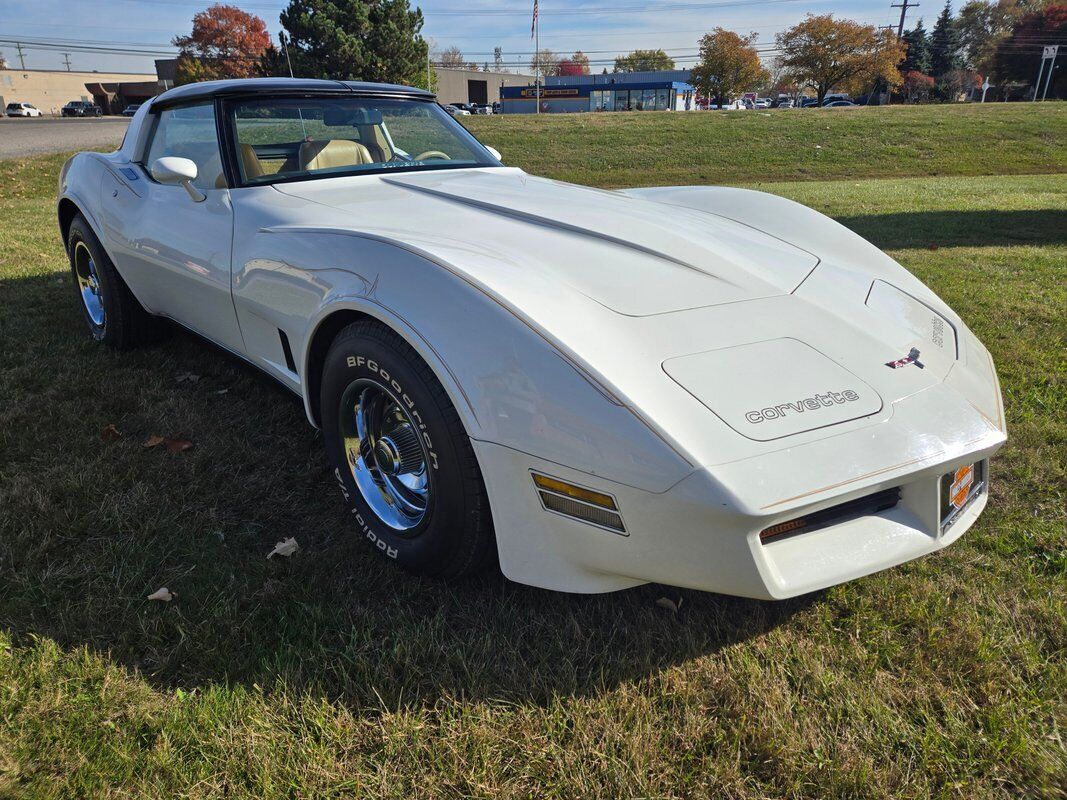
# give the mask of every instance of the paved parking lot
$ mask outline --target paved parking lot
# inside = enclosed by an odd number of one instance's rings
[[[70,151],[118,146],[129,123],[129,118],[117,117],[89,118],[16,118],[0,117],[0,159],[26,156],[39,153]]]

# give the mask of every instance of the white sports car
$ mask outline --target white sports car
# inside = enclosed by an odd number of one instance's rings
[[[457,578],[496,561],[512,580],[556,590],[597,593],[653,582],[760,598],[785,598],[855,578],[940,549],[969,529],[988,502],[989,459],[1006,440],[998,379],[989,353],[945,302],[877,248],[814,210],[772,195],[734,188],[680,187],[603,191],[535,177],[503,164],[420,89],[292,78],[196,83],[167,91],[138,109],[119,152],[78,154],[65,164],[59,180],[58,220],[85,320],[94,338],[119,349],[152,339],[160,317],[170,318],[264,370],[303,398],[311,424],[319,426],[354,528],[383,556],[419,574]]]

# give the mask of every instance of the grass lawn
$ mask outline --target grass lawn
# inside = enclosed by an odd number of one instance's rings
[[[662,114],[641,112],[562,115],[508,115],[460,118],[483,142],[500,150],[506,163],[518,165],[532,173],[568,181],[611,188],[631,186],[750,182],[767,179],[788,180],[994,174],[1031,174],[1067,171],[1067,112],[1063,103],[1003,104],[810,110],[804,109]]]
[[[706,115],[707,146],[725,151],[706,178],[684,174],[683,144],[641,138],[643,150],[629,149],[635,115],[559,119],[473,121],[512,164],[607,186],[721,179],[784,194],[828,212],[885,248],[950,302],[994,353],[1003,385],[1011,440],[993,464],[992,500],[978,525],[944,553],[824,592],[776,604],[649,586],[605,596],[566,596],[515,585],[493,576],[456,587],[414,579],[382,564],[346,526],[317,433],[308,427],[298,401],[210,346],[182,333],[151,349],[117,356],[93,344],[83,330],[51,213],[59,156],[0,163],[0,701],[0,797],[710,797],[1062,797],[1067,790],[1067,543],[1067,173],[1067,107],[1023,123],[1021,109],[926,109],[929,126],[951,113],[960,127],[921,143],[855,116],[856,136],[830,140],[853,156],[789,158],[759,136],[760,114]],[[151,433],[190,439],[196,446],[185,454],[141,447]],[[277,541],[295,535],[302,549],[289,560],[264,558]],[[919,109],[888,109],[902,132],[921,124]],[[579,140],[597,152],[592,172],[564,143]],[[143,599],[162,585],[178,594],[170,605]],[[677,615],[655,604],[663,596],[683,600]],[[679,116],[653,115],[667,126],[697,125]],[[813,121],[833,112],[780,112]],[[123,434],[109,442],[100,433],[111,424]],[[880,142],[902,142],[891,156]]]

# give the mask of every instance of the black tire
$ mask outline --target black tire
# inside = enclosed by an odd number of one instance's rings
[[[124,350],[155,341],[161,333],[161,323],[141,306],[122,279],[85,218],[79,213],[74,217],[68,233],[67,248],[75,294],[92,337],[115,349]],[[83,297],[86,292],[85,282],[95,284],[96,292],[88,289],[89,298]]]
[[[332,343],[325,360],[321,384],[321,417],[327,454],[358,531],[378,552],[414,574],[436,578],[461,579],[476,573],[495,562],[496,553],[491,514],[480,470],[469,438],[450,399],[428,366],[401,337],[384,325],[373,321],[361,321],[344,328]],[[351,460],[357,457],[350,435],[357,415],[352,405],[342,412],[342,401],[367,397],[368,393],[379,394],[407,430],[421,429],[421,437],[414,438],[421,450],[428,495],[422,516],[406,530],[398,530],[374,510],[355,479]],[[369,475],[380,476],[376,448],[369,447],[359,470],[365,486]]]

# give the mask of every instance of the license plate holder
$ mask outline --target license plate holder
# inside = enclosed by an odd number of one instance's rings
[[[942,533],[955,522],[961,514],[985,489],[986,481],[984,460],[970,464],[964,465],[943,475],[940,480],[940,528]]]

